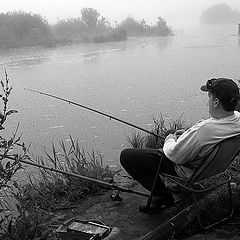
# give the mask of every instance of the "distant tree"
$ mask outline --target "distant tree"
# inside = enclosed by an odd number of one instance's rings
[[[143,18],[140,22],[141,26],[142,25],[145,29],[147,25],[145,20]]]
[[[99,14],[98,11],[92,8],[83,8],[81,11],[81,17],[79,18],[71,18],[64,20],[59,21],[58,23],[53,26],[52,27],[52,31],[58,42],[63,43],[79,42],[80,41],[88,42],[92,42],[94,37],[94,36],[103,34],[112,30],[112,29],[111,25],[107,19]]]
[[[0,13],[0,46],[9,47],[17,47],[33,45],[38,45],[45,44],[50,38],[50,27],[48,24],[47,20],[40,15],[36,14],[27,13],[20,11],[16,12]]]
[[[200,18],[200,23],[205,24],[221,24],[238,23],[240,20],[240,13],[236,10],[232,10],[230,6],[224,3],[220,4],[217,4],[210,7],[206,10],[202,12],[202,14]]]
[[[158,17],[157,26],[157,31],[158,35],[163,36],[171,35],[172,33],[171,27],[170,29],[167,25],[167,23],[162,17]]]
[[[141,24],[144,22],[139,22],[132,17],[127,17],[119,26],[124,29],[127,33],[127,35],[131,35],[133,36],[137,35],[141,35],[145,33],[145,25]]]
[[[54,25],[52,27],[52,31],[55,37],[59,39],[64,39],[71,42],[71,40],[80,36],[85,32],[87,31],[87,27],[85,23],[79,18],[68,18],[70,19],[62,20],[61,20]]]
[[[161,27],[166,27],[167,25],[166,21],[161,17],[158,17],[157,25]]]
[[[143,28],[146,33],[149,29],[151,27],[147,25],[145,20],[143,18],[140,22],[140,23],[142,27],[142,30]]]
[[[127,34],[128,35],[132,36],[149,35],[154,35],[163,36],[172,35],[172,30],[169,26],[168,28],[166,21],[161,17],[158,17],[158,20],[156,25],[152,26],[147,25],[145,20],[143,19],[140,21],[138,21],[131,17],[129,17],[122,21],[122,23],[118,26],[126,30]]]
[[[89,28],[91,28],[96,27],[98,22],[98,17],[99,19],[100,15],[98,11],[92,8],[84,8],[81,10],[82,20]]]
[[[107,29],[111,28],[111,25],[110,22],[107,20],[108,19],[102,16],[101,17],[97,22],[97,26],[98,28],[101,32],[104,31],[109,30]]]

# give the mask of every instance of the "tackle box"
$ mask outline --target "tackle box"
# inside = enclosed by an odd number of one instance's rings
[[[56,230],[57,237],[62,240],[99,240],[103,239],[109,235],[111,231],[111,228],[107,226],[103,223],[101,221],[93,220],[82,220],[74,218],[71,219],[67,221]]]

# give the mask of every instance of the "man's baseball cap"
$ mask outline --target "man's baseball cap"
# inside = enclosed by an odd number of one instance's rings
[[[238,84],[237,86],[236,82],[231,79],[223,78],[214,78],[209,80],[208,80],[206,84],[201,87],[201,90],[204,91],[211,92],[215,93],[220,102],[230,103],[237,103],[240,98]]]

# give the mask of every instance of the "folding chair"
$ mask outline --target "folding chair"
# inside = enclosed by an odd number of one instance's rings
[[[184,181],[180,178],[166,174],[160,174],[169,180],[175,183],[179,186],[188,191],[192,193],[194,206],[197,212],[197,219],[200,227],[206,230],[215,225],[232,217],[234,209],[232,194],[231,185],[231,176],[225,172],[225,171],[239,153],[240,151],[240,134],[237,136],[225,139],[221,141],[221,142],[214,146],[213,150],[203,159],[202,163],[195,171],[189,180]],[[229,215],[225,217],[220,220],[206,226],[205,227],[200,218],[199,207],[199,203],[197,199],[197,195],[203,193],[209,192],[214,189],[223,185],[227,183],[230,202],[230,211]],[[203,185],[204,182],[213,178],[214,177],[221,180],[219,182],[215,182],[213,185],[205,187]]]

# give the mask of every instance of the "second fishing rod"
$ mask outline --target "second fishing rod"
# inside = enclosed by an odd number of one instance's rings
[[[137,129],[143,131],[156,137],[156,139],[161,138],[159,139],[164,139],[163,137],[153,132],[143,128],[135,125],[126,121],[120,119],[111,115],[107,114],[97,110],[81,104],[71,101],[70,100],[47,93],[35,90],[30,89],[28,88],[24,88],[24,90],[25,90],[36,93],[53,98],[63,101],[68,103],[79,107],[84,108],[91,111],[99,114],[109,118],[120,122],[124,124],[128,125]]]

